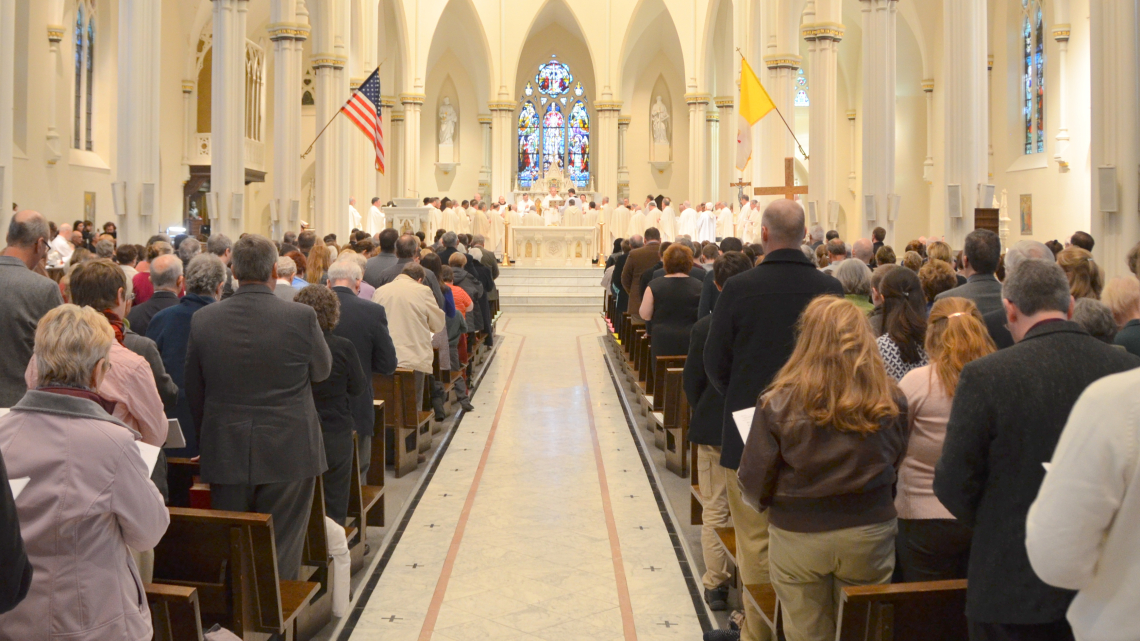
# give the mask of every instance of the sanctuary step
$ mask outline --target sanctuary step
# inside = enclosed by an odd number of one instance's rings
[[[582,313],[599,312],[602,308],[604,289],[599,285],[605,272],[597,267],[572,268],[510,267],[502,269],[496,283],[499,294],[500,307],[503,311],[544,313],[559,312]]]

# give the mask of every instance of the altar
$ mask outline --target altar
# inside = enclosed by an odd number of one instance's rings
[[[430,228],[430,219],[431,207],[423,206],[420,200],[412,198],[398,198],[394,200],[396,206],[385,207],[381,208],[386,218],[388,226],[396,230],[401,234],[414,234],[422,231],[430,239],[435,231]]]
[[[524,267],[589,267],[597,253],[597,227],[517,226],[510,229],[511,240],[510,255],[516,265]]]
[[[574,188],[583,208],[592,200],[594,200],[596,194],[592,189],[578,188],[573,183],[565,178],[561,170],[555,167],[551,167],[546,174],[534,182],[527,188],[517,183],[513,195],[515,204],[521,202],[524,195],[529,195],[532,200],[538,207],[550,193],[552,188],[556,191],[557,197],[551,202],[555,206],[561,208],[566,202],[570,188]]]

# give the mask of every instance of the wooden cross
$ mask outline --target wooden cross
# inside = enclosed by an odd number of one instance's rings
[[[794,200],[795,194],[804,195],[808,194],[808,186],[804,185],[798,186],[795,185],[794,167],[794,158],[785,158],[785,185],[781,187],[763,187],[755,189],[754,194],[758,196],[764,196],[783,195],[785,199]]]

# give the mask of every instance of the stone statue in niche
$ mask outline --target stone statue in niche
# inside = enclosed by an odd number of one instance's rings
[[[670,116],[662,96],[658,95],[651,109],[651,121],[653,141],[653,149],[652,160],[657,161],[670,161],[671,152],[668,134],[668,127]]]
[[[448,97],[445,97],[439,110],[440,132],[440,145],[449,145],[453,144],[454,133],[457,120],[457,114]]]

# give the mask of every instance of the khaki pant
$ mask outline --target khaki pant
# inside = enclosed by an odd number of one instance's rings
[[[833,641],[836,636],[837,614],[843,586],[886,584],[890,582],[895,566],[894,544],[898,524],[893,520],[883,523],[820,533],[794,533],[770,526],[770,560],[773,585],[781,604],[785,634],[788,641]]]
[[[743,502],[736,470],[725,468],[727,497],[735,531],[737,549],[736,558],[741,579],[745,585],[761,585],[770,583],[768,550],[769,542],[768,514],[758,512]],[[764,621],[761,613],[745,599],[745,622],[741,632],[741,641],[769,641],[774,638],[772,631]]]
[[[725,528],[731,525],[726,485],[726,471],[719,463],[721,452],[719,447],[698,444],[697,460],[698,476],[698,485],[703,501],[703,509],[701,537],[703,556],[706,570],[702,578],[703,586],[707,589],[712,590],[728,582],[731,577],[729,557],[720,542],[715,530],[719,528]]]

